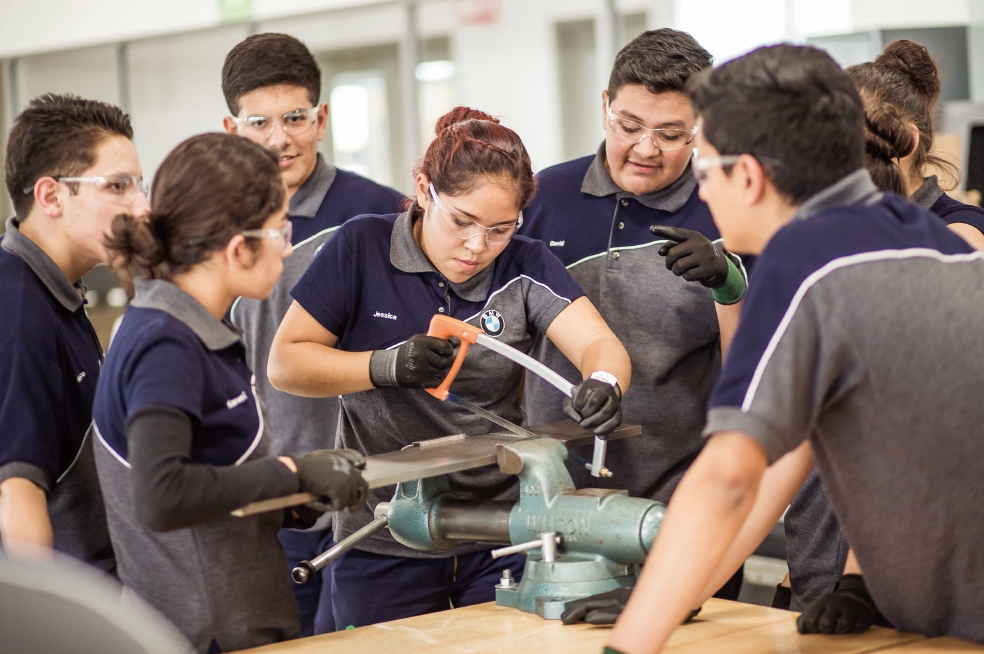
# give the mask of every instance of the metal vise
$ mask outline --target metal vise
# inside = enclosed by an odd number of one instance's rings
[[[576,489],[564,465],[568,449],[555,438],[538,438],[496,445],[496,462],[502,472],[519,476],[520,494],[519,502],[462,500],[453,497],[447,477],[443,475],[399,483],[392,501],[376,505],[375,520],[311,562],[304,562],[294,572],[295,581],[301,582],[326,563],[387,525],[399,543],[422,552],[441,552],[463,540],[514,545],[493,552],[493,557],[521,551],[528,552],[522,580],[517,584],[508,570],[496,589],[496,604],[537,614],[546,619],[559,619],[568,601],[634,584],[663,519],[666,507],[659,502],[629,497],[626,491],[597,489]]]
[[[662,521],[666,506],[654,501],[629,497],[626,491],[597,489],[576,489],[563,463],[567,456],[567,449],[556,440],[545,438],[497,446],[497,462],[502,473],[519,475],[520,502],[456,500],[451,494],[446,476],[399,484],[392,502],[377,508],[377,515],[385,511],[391,533],[398,542],[419,551],[438,552],[451,548],[458,540],[516,544],[493,552],[506,554],[524,550],[529,552],[522,579],[517,585],[507,574],[496,590],[496,604],[538,614],[545,619],[559,619],[568,601],[634,584]]]

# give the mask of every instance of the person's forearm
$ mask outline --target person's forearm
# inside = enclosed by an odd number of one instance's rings
[[[783,512],[798,492],[814,465],[810,444],[806,441],[795,450],[787,454],[766,470],[761,480],[753,507],[741,528],[724,555],[695,607],[703,603],[721,588],[758,547],[781,516]]]
[[[173,407],[151,406],[140,410],[128,419],[126,427],[135,512],[142,524],[155,531],[166,531],[207,523],[249,503],[297,492],[299,483],[291,464],[272,458],[257,459],[237,465],[215,466],[190,462],[189,457],[193,435],[191,419],[181,411]]]
[[[271,384],[278,390],[300,396],[316,398],[329,397],[364,391],[374,388],[370,378],[369,365],[372,352],[347,352],[317,343],[306,342],[288,343],[279,343],[275,341],[269,357],[267,372]]]
[[[47,508],[46,492],[28,479],[13,477],[0,482],[0,536],[4,549],[10,557],[25,560],[50,560],[53,534]]]
[[[740,321],[740,314],[743,300],[740,301],[731,305],[722,305],[715,302],[715,307],[719,325],[721,344],[722,362],[726,357]]]
[[[853,574],[862,575],[863,572],[856,558],[853,548],[849,548],[846,559],[843,574]]]
[[[628,389],[631,379],[631,365],[628,355],[620,341],[613,337],[600,337],[594,341],[585,349],[578,368],[585,380],[594,372],[602,370],[615,376],[618,381],[619,388],[624,396]]]
[[[647,654],[659,651],[697,603],[713,572],[753,506],[758,482],[767,462],[764,450],[745,456],[735,456],[734,439],[748,439],[743,434],[729,432],[715,435],[682,480],[671,501],[657,538],[630,599],[608,639],[608,645],[625,654]]]

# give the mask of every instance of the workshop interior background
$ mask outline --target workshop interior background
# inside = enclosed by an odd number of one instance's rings
[[[927,46],[945,70],[940,151],[961,165],[962,177],[956,197],[977,204],[984,184],[984,3],[974,0],[505,0],[176,0],[132,3],[126,0],[5,0],[0,8],[0,152],[14,116],[34,97],[46,92],[68,92],[117,104],[132,116],[136,147],[149,180],[168,151],[191,134],[218,130],[227,111],[219,86],[224,55],[248,34],[271,31],[291,34],[303,40],[315,54],[323,70],[322,101],[330,103],[331,127],[320,148],[333,164],[409,192],[410,168],[430,138],[436,117],[462,103],[494,113],[523,136],[537,170],[596,150],[603,136],[600,95],[617,48],[648,28],[671,27],[690,32],[721,62],[763,44],[785,41],[819,44],[845,66],[871,60],[890,41],[905,37]],[[746,567],[745,600],[768,603],[775,583],[786,573],[780,527]],[[103,266],[88,276],[90,314],[104,345],[127,296]],[[0,192],[0,214],[12,215],[9,197]]]

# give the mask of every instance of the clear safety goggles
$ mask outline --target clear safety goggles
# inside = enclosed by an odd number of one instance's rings
[[[266,238],[277,239],[282,255],[286,255],[292,252],[292,223],[288,221],[281,229],[261,229],[247,230],[240,232],[244,237],[251,238]]]
[[[464,241],[470,240],[476,236],[484,234],[486,243],[490,245],[498,245],[508,242],[515,234],[518,229],[523,223],[523,216],[521,211],[513,224],[491,227],[486,227],[471,220],[456,211],[445,206],[438,196],[432,182],[429,187],[430,194],[437,208],[441,223],[451,234]]]
[[[668,151],[681,149],[692,143],[697,131],[697,126],[690,129],[670,128],[649,128],[636,121],[617,115],[607,106],[607,124],[611,132],[618,138],[624,142],[632,144],[641,143],[644,139],[649,138],[655,147],[662,151]]]
[[[237,127],[239,134],[247,138],[264,141],[272,135],[276,126],[280,125],[284,132],[293,137],[301,135],[311,129],[317,123],[319,106],[308,109],[297,109],[286,113],[278,118],[271,116],[258,115],[232,118]]]

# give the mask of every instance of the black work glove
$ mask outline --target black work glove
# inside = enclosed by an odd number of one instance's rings
[[[572,603],[564,612],[561,617],[562,622],[567,625],[583,622],[594,625],[601,625],[614,624],[627,603],[633,588],[620,588],[611,591],[587,597]],[[697,615],[702,609],[698,608],[691,612],[684,621],[688,621]]]
[[[396,350],[381,350],[373,352],[370,361],[370,379],[375,386],[397,386],[405,388],[433,388],[439,386],[446,376],[454,361],[455,351],[461,341],[454,336],[446,340],[421,334],[412,336]]]
[[[317,450],[303,456],[291,456],[295,463],[300,484],[300,490],[325,498],[330,502],[333,510],[339,511],[347,507],[356,512],[364,506],[368,492],[368,485],[362,477],[360,470],[365,468],[365,459],[361,454],[353,450]]]
[[[588,379],[581,382],[574,387],[572,393],[573,397],[564,399],[563,408],[566,415],[580,424],[582,428],[589,429],[600,435],[608,434],[619,426],[621,422],[621,410],[620,405],[621,393],[617,386],[613,386],[605,382],[594,379]]]
[[[844,574],[836,585],[834,591],[824,594],[797,618],[797,628],[801,634],[838,634],[861,633],[870,628],[876,621],[884,622],[867,589],[862,576],[857,574]]]
[[[657,253],[665,258],[665,263],[668,270],[688,281],[695,281],[708,288],[714,289],[724,285],[729,271],[727,256],[708,239],[698,231],[655,225],[649,229],[653,235],[667,239],[671,242],[661,245]]]
[[[292,507],[285,509],[285,518],[282,527],[288,529],[297,529],[304,530],[313,527],[324,513],[332,508],[316,501],[305,504]]]
[[[776,587],[776,591],[770,608],[774,608],[789,611],[791,603],[791,588],[780,583]]]

